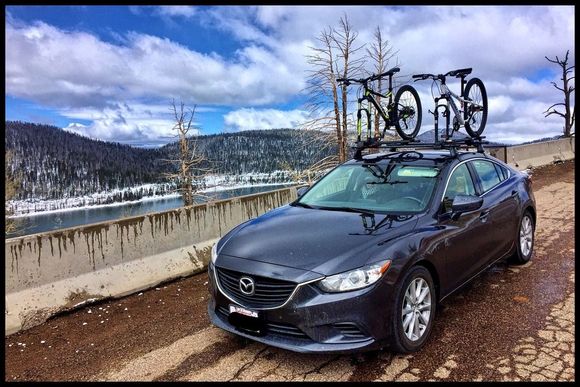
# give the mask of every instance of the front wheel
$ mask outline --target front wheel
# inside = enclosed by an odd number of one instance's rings
[[[432,328],[435,315],[437,300],[433,280],[429,271],[424,266],[414,266],[404,277],[397,289],[396,294],[396,305],[394,313],[394,333],[393,348],[396,352],[405,353],[415,352],[421,348],[426,342],[430,334]]]
[[[412,140],[418,133],[421,125],[422,113],[421,103],[417,91],[412,86],[404,85],[398,89],[394,99],[394,113],[395,127],[398,134],[405,140]]]
[[[471,102],[465,103],[464,110],[465,128],[467,133],[472,137],[479,137],[483,131],[486,124],[488,111],[487,94],[483,82],[477,78],[471,78],[467,84],[464,93],[464,98]]]

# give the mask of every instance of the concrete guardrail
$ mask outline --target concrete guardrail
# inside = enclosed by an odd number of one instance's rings
[[[575,159],[575,137],[571,137],[555,140],[507,147],[503,146],[499,147],[489,147],[485,149],[493,156],[520,170],[536,167],[562,161]]]
[[[193,274],[202,271],[207,266],[213,244],[235,226],[270,210],[288,203],[296,198],[296,186],[274,191],[239,197],[163,212],[70,228],[9,239],[5,241],[5,335],[40,324],[56,313],[109,297],[119,297],[154,286],[164,281]]]

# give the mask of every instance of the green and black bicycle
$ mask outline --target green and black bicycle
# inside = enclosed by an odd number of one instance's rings
[[[358,92],[357,127],[357,141],[361,143],[363,127],[366,126],[367,132],[366,142],[374,141],[378,141],[385,136],[386,131],[394,126],[400,137],[405,140],[412,140],[420,130],[422,114],[421,103],[417,92],[411,85],[404,85],[399,88],[393,98],[393,90],[392,79],[394,74],[400,71],[400,67],[395,67],[381,74],[374,74],[366,78],[358,79],[345,78],[337,79],[345,88],[354,82],[361,85]],[[373,138],[371,127],[372,107],[374,106],[376,112],[383,120],[385,124],[380,138]],[[389,84],[387,93],[384,95],[372,89],[372,82],[388,76]],[[384,107],[376,100],[375,96],[379,96],[388,101]]]

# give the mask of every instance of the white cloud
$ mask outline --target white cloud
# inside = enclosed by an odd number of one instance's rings
[[[6,25],[6,94],[63,109],[98,109],[104,121],[115,118],[104,109],[115,111],[119,101],[137,101],[141,99],[166,100],[173,97],[191,100],[204,105],[220,105],[239,109],[227,114],[226,124],[238,128],[285,126],[274,122],[273,112],[277,106],[298,97],[305,86],[307,65],[305,57],[321,30],[327,26],[336,26],[340,16],[348,15],[361,43],[369,42],[377,25],[381,26],[384,36],[398,53],[391,66],[398,59],[401,65],[400,82],[408,82],[411,74],[419,72],[445,72],[454,68],[473,67],[473,76],[484,80],[491,106],[486,133],[495,140],[524,137],[528,139],[559,133],[562,125],[558,117],[543,118],[542,110],[561,99],[561,94],[550,85],[551,80],[560,82],[556,70],[552,79],[532,79],[538,72],[547,68],[558,70],[543,57],[561,56],[570,48],[570,61],[574,64],[574,6],[472,6],[386,7],[352,6],[274,6],[242,7],[220,6],[204,8],[158,7],[153,12],[181,23],[192,16],[208,28],[219,28],[238,40],[242,47],[229,57],[193,51],[166,38],[120,31],[117,43],[107,42],[85,32],[65,31],[43,23],[30,25],[8,18]],[[432,117],[426,111],[433,106],[428,82],[412,83],[419,90],[424,107],[423,130],[432,129]],[[268,118],[259,106],[273,107]],[[100,128],[94,132],[107,134],[106,129]],[[293,117],[285,112],[285,119]]]
[[[411,74],[419,72],[443,73],[456,68],[473,67],[472,77],[482,78],[486,86],[490,103],[490,110],[486,135],[496,141],[515,141],[514,139],[531,139],[561,133],[562,121],[557,117],[545,118],[542,112],[553,103],[562,100],[562,95],[549,84],[551,80],[560,82],[557,69],[544,58],[563,54],[570,48],[570,62],[574,63],[574,8],[569,6],[540,7],[536,6],[424,7],[303,7],[263,6],[252,8],[239,8],[234,12],[218,6],[209,16],[219,21],[219,27],[229,31],[241,41],[254,43],[266,48],[285,61],[298,77],[307,69],[303,58],[321,30],[327,26],[336,27],[340,17],[347,15],[358,35],[358,43],[370,42],[376,25],[380,25],[384,36],[398,53],[389,65],[394,66],[398,59],[402,69],[398,81],[408,83]],[[419,90],[424,110],[422,131],[433,129],[433,116],[427,112],[434,106],[428,82],[412,83]],[[554,78],[534,81],[532,77],[539,71],[547,68],[553,70]],[[460,86],[456,84],[452,89],[457,92]],[[300,51],[300,56],[291,54]],[[247,28],[237,28],[241,24]]]
[[[299,93],[302,85],[299,79],[295,82],[296,74],[274,55],[260,47],[249,46],[240,51],[236,57],[227,60],[216,54],[205,54],[191,50],[168,39],[136,33],[128,33],[124,45],[106,42],[93,35],[83,32],[68,32],[43,23],[37,23],[33,26],[19,27],[8,24],[6,30],[6,90],[8,94],[53,106],[102,106],[111,101],[149,97],[161,98],[186,97],[201,104],[242,105],[257,105],[284,101]]]
[[[164,143],[174,139],[176,133],[173,129],[175,124],[169,105],[148,105],[129,102],[106,108],[77,108],[65,109],[61,111],[62,115],[73,120],[65,129],[88,137],[111,141],[139,143],[150,143],[160,139]],[[75,121],[82,120],[91,122],[88,126]],[[199,134],[198,129],[192,129],[190,134]],[[191,125],[195,127],[199,124],[194,121]]]
[[[224,117],[224,121],[227,126],[232,127],[238,130],[266,129],[283,128],[296,128],[308,118],[308,112],[301,110],[294,110],[286,111],[274,109],[265,109],[244,108],[227,113]]]
[[[183,17],[187,18],[191,17],[196,14],[196,8],[192,6],[160,6],[158,9],[158,13],[161,15],[173,17]]]

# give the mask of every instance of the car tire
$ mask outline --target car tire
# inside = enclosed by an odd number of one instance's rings
[[[424,266],[414,266],[403,277],[396,289],[396,303],[395,314],[392,318],[391,325],[394,328],[392,344],[392,348],[395,352],[404,353],[409,353],[417,351],[425,344],[429,337],[431,332],[436,311],[437,303],[435,288],[431,274]],[[403,308],[408,306],[410,300],[405,296],[410,289],[410,285],[414,282],[416,287],[420,283],[423,288],[428,285],[429,293],[429,300],[430,306],[427,324],[422,332],[420,327],[425,324],[419,324],[419,335],[414,335],[412,329],[411,324],[415,327],[415,322],[424,319],[425,314],[420,312],[421,316],[416,315],[417,309],[414,314],[410,313],[405,314]],[[417,306],[421,308],[421,302],[417,302]],[[411,319],[407,323],[405,316]],[[407,336],[411,334],[411,339]],[[418,336],[418,340],[413,338]]]
[[[522,265],[528,262],[533,254],[535,225],[530,211],[525,211],[520,221],[516,238],[516,251],[510,258],[510,263],[518,265]]]

